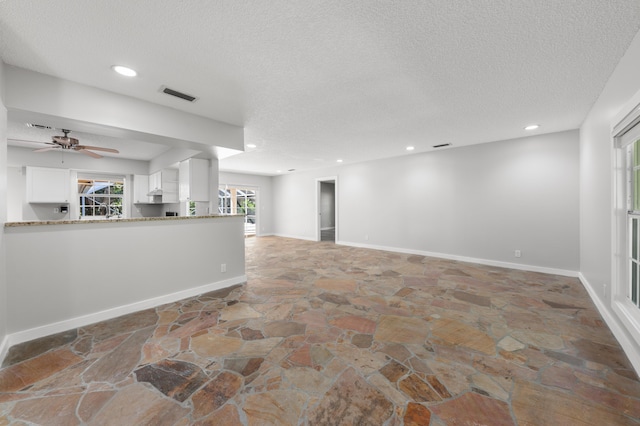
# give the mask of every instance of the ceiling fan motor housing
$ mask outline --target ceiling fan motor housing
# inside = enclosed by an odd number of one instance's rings
[[[70,133],[70,130],[65,129],[61,129],[65,136],[54,136],[53,138],[54,142],[62,146],[63,149],[70,149],[75,145],[79,144],[79,140],[68,136],[68,133]]]

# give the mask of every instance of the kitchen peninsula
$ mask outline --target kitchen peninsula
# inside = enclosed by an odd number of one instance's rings
[[[244,229],[243,215],[212,215],[98,220],[8,222],[4,228],[7,265],[9,333],[14,344],[210,291],[245,282]]]

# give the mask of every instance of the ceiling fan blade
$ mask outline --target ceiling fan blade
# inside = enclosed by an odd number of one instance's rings
[[[20,142],[28,143],[41,144],[45,144],[50,145],[59,146],[59,145],[53,142],[47,142],[31,140],[15,139],[11,138],[7,138],[7,141]]]
[[[91,151],[89,151],[85,149],[78,149],[75,151],[77,151],[86,155],[90,156],[94,158],[102,158],[104,157],[100,155]]]
[[[52,147],[47,147],[34,150],[33,152],[44,152],[61,148],[60,146],[54,146]]]
[[[76,144],[75,149],[81,150],[84,149],[88,149],[113,153],[119,153],[119,151],[115,149],[107,148],[92,146],[81,145],[77,145]]]
[[[7,141],[19,142],[36,143],[49,144],[53,144],[50,142],[46,142],[31,140],[15,139],[11,138],[7,138]]]

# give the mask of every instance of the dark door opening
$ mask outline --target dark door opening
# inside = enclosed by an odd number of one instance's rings
[[[336,242],[336,219],[335,215],[336,209],[336,204],[335,181],[322,181],[320,184],[320,240]]]

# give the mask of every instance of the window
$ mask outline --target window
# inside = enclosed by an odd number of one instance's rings
[[[188,201],[187,204],[187,208],[188,216],[196,216],[196,203],[193,201]]]
[[[627,146],[627,202],[629,242],[630,246],[628,252],[628,267],[630,268],[628,281],[627,296],[636,307],[640,307],[640,205],[640,139]]]
[[[611,293],[605,283],[601,288],[602,300],[610,305],[614,314],[637,345],[640,345],[640,92],[638,92],[620,112],[612,126],[613,148],[612,153],[613,195],[612,205],[613,223]]]
[[[77,184],[78,190],[80,217],[82,219],[95,219],[115,217],[122,217],[123,213],[124,183],[124,178],[120,177],[110,178],[91,178],[78,176]]]
[[[219,204],[218,208],[219,214],[241,214],[245,215],[245,235],[256,235],[256,213],[257,193],[256,189],[236,187],[228,187],[222,184],[219,188]]]
[[[219,187],[219,204],[218,208],[219,214],[232,214],[231,199],[231,191],[224,187]]]

